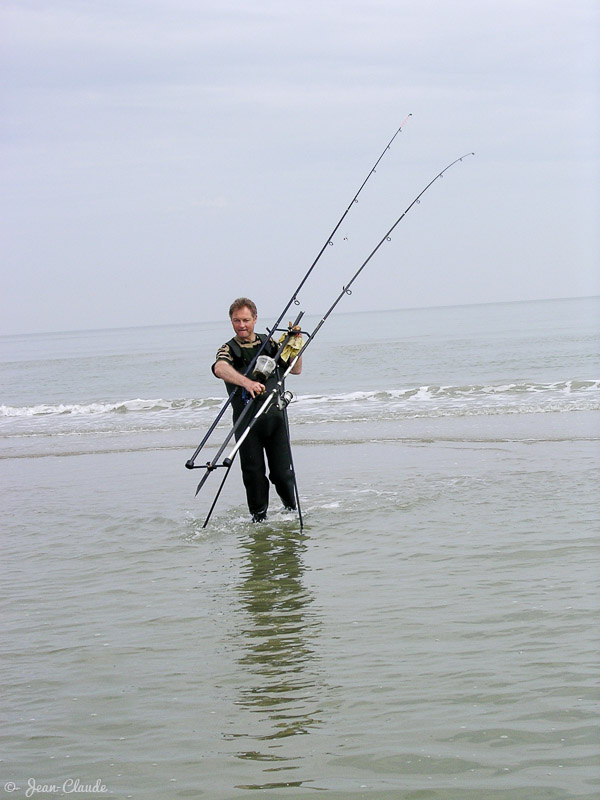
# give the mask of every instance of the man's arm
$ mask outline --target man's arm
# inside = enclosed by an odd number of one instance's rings
[[[261,383],[250,379],[239,372],[230,364],[226,361],[221,359],[216,361],[213,370],[215,376],[227,382],[241,387],[247,390],[251,397],[262,394],[265,390],[265,386]]]
[[[302,369],[302,356],[300,356],[290,371],[290,374],[295,375],[297,375],[301,373]]]

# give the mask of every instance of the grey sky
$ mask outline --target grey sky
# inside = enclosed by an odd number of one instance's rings
[[[340,311],[600,294],[599,243],[599,12],[596,0],[364,0],[291,2],[282,0],[4,0],[2,7],[2,289],[0,333],[220,320],[234,295],[254,297],[264,318],[275,314],[291,294],[387,141],[409,112],[413,114],[314,273],[301,298],[306,313],[323,312],[391,224],[432,177],[455,158],[473,150],[477,154],[455,167],[425,195],[363,273]]]

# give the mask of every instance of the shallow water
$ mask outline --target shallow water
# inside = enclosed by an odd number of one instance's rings
[[[475,342],[459,364],[447,365],[446,332],[435,331],[440,311],[396,312],[397,345],[406,355],[406,380],[374,377],[354,351],[352,372],[333,389],[316,386],[328,352],[317,351],[296,384],[299,400],[289,408],[305,525],[301,533],[296,516],[274,509],[266,525],[248,524],[239,474],[234,469],[208,529],[201,526],[212,495],[192,497],[200,474],[182,467],[204,430],[173,410],[21,415],[4,419],[1,451],[5,721],[2,730],[2,785],[15,780],[23,797],[30,778],[58,789],[35,796],[65,796],[64,780],[100,781],[114,797],[232,800],[253,795],[295,799],[319,791],[336,800],[596,798],[600,785],[598,721],[598,411],[597,352],[590,347],[596,333],[577,301],[560,305],[544,304],[493,307],[496,331],[485,346],[499,367],[486,363],[477,330],[484,317],[480,309],[454,311],[454,319]],[[139,391],[125,394],[132,371],[114,387],[115,358],[133,358],[142,339],[137,333],[64,335],[62,344],[46,342],[37,369],[12,340],[13,370],[37,374],[37,391],[12,389],[11,408],[126,401],[154,397],[141,382],[146,371],[157,398],[195,400],[218,396],[209,380],[203,392],[185,392],[184,379],[144,366],[137,373]],[[497,387],[519,383],[548,385],[584,382],[582,394],[551,389],[552,403],[532,409],[530,391],[513,392],[503,406],[484,405],[483,392],[460,395],[454,414],[450,392],[422,392],[420,401],[402,395],[412,386]],[[190,330],[149,329],[154,348],[164,335],[163,354],[185,365]],[[368,315],[340,320],[329,341],[343,349]],[[85,394],[72,361],[87,358],[103,390]],[[63,371],[44,394],[44,376],[63,347]],[[562,361],[566,328],[580,344]],[[526,314],[536,322],[529,342],[520,324]],[[453,314],[444,309],[446,331]],[[337,402],[343,413],[326,413]]]

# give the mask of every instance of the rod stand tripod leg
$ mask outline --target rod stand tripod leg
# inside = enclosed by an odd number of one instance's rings
[[[233,461],[227,466],[225,473],[206,518],[204,522],[202,527],[206,528],[218,501],[222,490],[229,474]]]

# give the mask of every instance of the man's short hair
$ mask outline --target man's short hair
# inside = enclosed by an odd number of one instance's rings
[[[258,317],[257,316],[257,308],[253,301],[248,298],[244,297],[240,297],[233,301],[229,309],[229,313],[230,319],[232,318],[234,313],[246,307],[250,310],[254,318]]]

